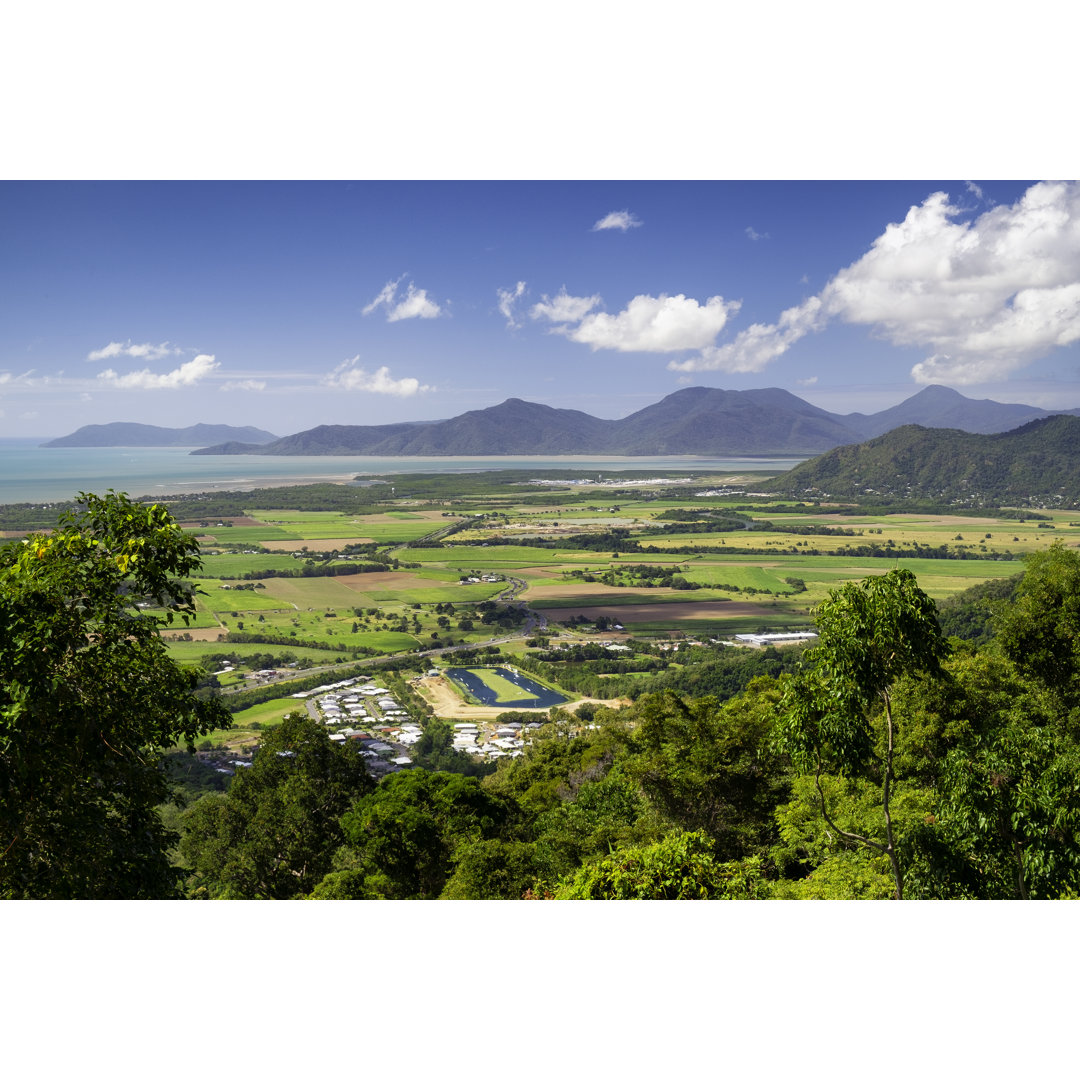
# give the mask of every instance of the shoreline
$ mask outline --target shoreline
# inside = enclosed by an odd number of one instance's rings
[[[784,472],[800,462],[804,457],[750,456],[715,457],[683,455],[624,456],[542,455],[475,455],[464,457],[269,456],[265,455],[191,457],[187,448],[43,448],[26,440],[0,440],[0,505],[31,505],[73,501],[79,491],[122,490],[134,498],[183,496],[322,483],[369,485],[385,475],[432,473],[455,474],[496,471],[560,470],[599,474],[610,472]]]

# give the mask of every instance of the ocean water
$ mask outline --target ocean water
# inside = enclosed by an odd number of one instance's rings
[[[586,474],[602,474],[605,470],[710,471],[737,472],[756,469],[790,470],[805,457],[742,457],[720,458],[685,456],[623,457],[608,456],[420,457],[324,456],[314,457],[190,456],[190,448],[161,447],[141,448],[43,448],[44,438],[0,438],[0,503],[27,503],[71,500],[80,490],[101,494],[110,488],[134,496],[161,496],[219,490],[244,490],[320,481],[348,482],[358,476],[374,478],[391,473],[424,472],[472,472],[499,469],[579,469]]]

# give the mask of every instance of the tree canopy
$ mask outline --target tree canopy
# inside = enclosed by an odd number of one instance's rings
[[[180,529],[162,507],[133,504],[123,494],[81,495],[78,508],[62,516],[55,530],[0,549],[0,896],[30,898],[149,898],[175,896],[178,876],[166,854],[176,837],[165,828],[155,808],[169,794],[158,755],[164,750],[230,724],[228,715],[215,700],[199,700],[194,694],[197,675],[171,661],[157,630],[194,612],[194,599],[186,577],[199,566],[198,543]]]

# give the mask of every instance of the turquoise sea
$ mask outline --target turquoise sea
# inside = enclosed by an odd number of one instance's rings
[[[0,438],[0,503],[47,502],[72,499],[80,490],[102,494],[109,488],[136,496],[170,495],[217,490],[243,490],[319,481],[348,481],[354,478],[409,472],[470,472],[503,469],[579,469],[584,473],[601,473],[605,470],[745,471],[755,469],[790,469],[806,458],[746,457],[719,458],[686,456],[628,457],[603,456],[439,457],[394,457],[330,456],[324,457],[190,456],[190,448],[43,448],[44,438]]]

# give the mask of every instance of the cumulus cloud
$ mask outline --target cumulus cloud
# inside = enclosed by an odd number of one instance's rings
[[[358,366],[359,356],[343,361],[324,381],[328,386],[349,391],[359,391],[403,397],[407,397],[430,390],[430,386],[420,384],[416,378],[408,377],[397,379],[392,378],[388,366],[382,366],[373,373],[369,373],[363,368]]]
[[[1012,206],[995,206],[969,222],[955,221],[959,211],[941,191],[911,209],[902,224],[889,226],[861,259],[836,275],[823,294],[830,311],[847,322],[867,324],[896,344],[929,348],[931,355],[911,369],[916,382],[978,383],[1006,376],[1059,346],[1080,340],[1080,183],[1036,183]]]
[[[777,324],[770,325],[755,323],[739,333],[733,342],[720,346],[703,347],[699,355],[683,361],[670,361],[668,369],[685,372],[718,370],[730,373],[749,373],[760,372],[773,360],[784,353],[792,344],[823,324],[821,317],[821,300],[817,297],[812,297],[801,305],[788,309],[782,313]]]
[[[764,239],[769,239],[770,237],[769,233],[759,233],[751,226],[747,226],[745,232],[749,239],[756,241]]]
[[[266,389],[267,384],[264,380],[252,379],[245,379],[241,380],[231,380],[224,383],[220,388],[223,391],[261,391]]]
[[[620,211],[612,211],[599,220],[592,226],[591,231],[599,231],[615,229],[625,232],[632,228],[639,227],[644,223],[629,211],[624,209]]]
[[[361,310],[365,317],[380,307],[385,307],[387,322],[394,322],[412,318],[433,319],[444,313],[439,304],[428,297],[425,289],[417,289],[414,283],[410,282],[402,298],[398,300],[398,288],[405,275],[396,280],[388,281],[376,297]]]
[[[589,297],[577,297],[567,294],[565,285],[553,299],[544,293],[541,301],[532,307],[530,314],[533,319],[544,319],[556,323],[567,323],[578,322],[602,301],[599,295]]]
[[[911,369],[914,381],[971,384],[1003,378],[1056,348],[1080,341],[1080,183],[1036,183],[1013,206],[996,205],[969,221],[957,220],[963,211],[939,191],[910,209],[902,222],[889,224],[862,257],[837,273],[817,296],[783,313],[775,325],[751,325],[728,344],[705,352],[701,358],[668,365],[675,370],[759,371],[808,333],[822,328],[831,319],[869,327],[892,344],[925,348],[930,355]]]
[[[175,355],[181,355],[182,349],[171,347],[167,341],[157,345],[149,343],[135,344],[129,339],[126,343],[112,342],[100,349],[94,350],[87,354],[86,361],[96,361],[125,356],[137,359],[154,361]]]
[[[508,329],[518,329],[521,325],[517,319],[514,309],[517,300],[521,298],[526,290],[526,283],[519,280],[513,290],[500,288],[496,289],[498,300],[498,310],[506,320]]]
[[[121,375],[111,368],[98,374],[99,381],[120,389],[173,389],[194,386],[220,366],[213,355],[201,354],[172,371],[164,374],[156,374],[147,369]]]
[[[709,347],[730,316],[738,310],[739,302],[725,302],[721,296],[711,297],[703,304],[682,294],[671,296],[662,294],[658,297],[638,295],[618,314],[595,312],[585,315],[576,326],[558,327],[556,331],[595,350],[610,349],[622,352],[653,352],[664,353]]]

